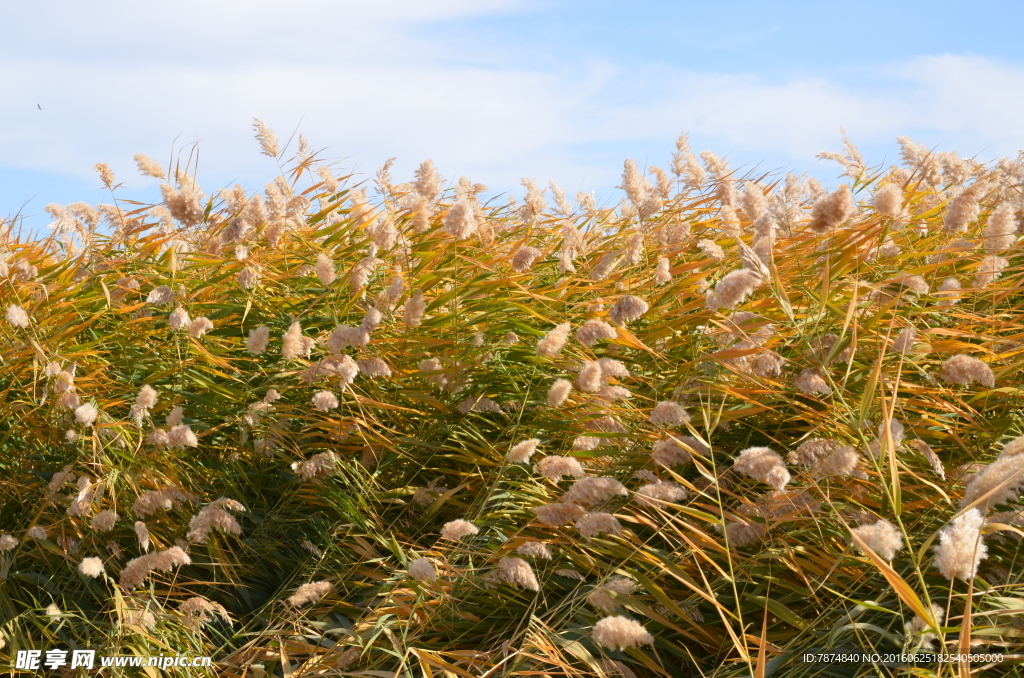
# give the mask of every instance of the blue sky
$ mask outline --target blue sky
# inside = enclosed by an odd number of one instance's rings
[[[45,226],[47,202],[110,202],[91,166],[106,161],[125,184],[118,197],[153,201],[157,182],[138,176],[131,157],[145,151],[166,165],[173,153],[199,140],[200,183],[209,191],[238,181],[255,190],[278,173],[252,139],[251,117],[263,117],[284,139],[297,129],[344,168],[370,174],[386,159],[396,155],[395,179],[405,180],[420,161],[430,156],[447,178],[465,175],[498,191],[518,189],[519,178],[555,179],[571,191],[593,191],[608,204],[619,200],[616,186],[624,158],[665,167],[677,133],[688,130],[695,150],[711,149],[738,166],[806,171],[832,184],[840,170],[814,157],[820,150],[840,150],[842,125],[872,164],[895,161],[897,135],[909,135],[932,147],[990,160],[1024,147],[1024,49],[1016,33],[1024,18],[1024,5],[1013,2],[861,2],[844,5],[815,2],[547,2],[540,0],[379,0],[372,3],[317,0],[226,2],[215,0],[65,2],[37,0],[0,6],[0,22],[8,29],[0,50],[0,217],[23,210],[28,226]]]

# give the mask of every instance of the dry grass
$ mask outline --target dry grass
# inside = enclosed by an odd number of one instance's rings
[[[574,676],[878,675],[889,668],[803,663],[800,654],[832,648],[895,653],[928,643],[945,651],[1016,652],[1023,614],[1015,474],[994,478],[984,532],[987,554],[975,576],[949,581],[932,562],[940,531],[968,508],[959,501],[974,473],[1021,433],[1019,377],[1024,345],[1019,229],[1023,170],[1019,160],[984,166],[923,150],[906,139],[903,168],[866,168],[851,144],[842,156],[852,191],[829,194],[795,177],[753,177],[744,185],[717,156],[704,154],[709,179],[682,139],[670,175],[625,170],[626,201],[616,210],[572,205],[556,190],[553,207],[531,186],[524,206],[500,203],[466,180],[447,190],[424,168],[415,184],[394,185],[385,166],[371,188],[328,173],[304,148],[260,198],[237,190],[209,198],[180,167],[158,206],[117,201],[116,208],[52,207],[58,228],[45,241],[4,240],[0,300],[9,313],[0,330],[0,531],[18,542],[0,553],[0,658],[24,648],[91,647],[108,654],[211,653],[219,675]],[[154,569],[137,589],[121,572],[143,554],[135,521],[145,522]],[[551,455],[574,457],[587,477],[547,480],[533,465]],[[803,465],[811,438],[854,448],[822,465]],[[885,518],[899,534],[875,541],[850,529]],[[145,491],[180,488],[167,509],[135,503]],[[456,538],[440,539],[442,526],[460,518],[478,527]],[[265,352],[247,352],[247,338],[260,325],[270,329]],[[732,469],[741,450],[766,446],[781,456],[763,454]],[[87,579],[78,563],[101,557],[106,574]],[[612,326],[613,339],[591,324],[585,346],[575,334],[590,319]],[[132,408],[144,384],[157,390],[156,404]],[[280,159],[272,131],[260,126],[263,151]],[[547,398],[559,378],[574,382],[567,399]],[[954,675],[962,667],[923,665],[918,675]],[[118,513],[110,531],[97,531],[96,513]],[[952,276],[962,284],[954,305],[942,282]],[[984,363],[943,366],[961,353]],[[190,563],[166,555],[177,544]],[[158,304],[161,285],[176,299]]]

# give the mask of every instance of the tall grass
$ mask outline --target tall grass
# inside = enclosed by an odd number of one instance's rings
[[[119,200],[115,177],[102,167],[111,206],[52,206],[54,233],[42,240],[3,239],[0,285],[0,535],[0,662],[27,648],[93,648],[101,654],[210,654],[223,676],[606,676],[889,675],[893,668],[803,661],[804,653],[838,650],[890,653],[925,647],[948,652],[1014,653],[1021,635],[1019,475],[1015,445],[1001,452],[1010,461],[979,474],[1020,431],[1022,343],[1020,224],[1022,161],[983,166],[903,140],[903,167],[867,168],[852,145],[837,155],[850,181],[832,193],[795,176],[739,176],[707,151],[700,164],[681,137],[669,173],[625,164],[622,205],[601,210],[584,194],[575,206],[552,184],[552,206],[531,181],[521,206],[464,179],[447,186],[427,163],[412,183],[395,184],[386,165],[371,183],[333,175],[307,148],[285,163],[271,131],[260,123],[258,139],[284,169],[258,196],[237,188],[205,196],[188,167],[175,169],[158,206]],[[981,531],[946,527],[975,508],[988,519]],[[924,663],[916,675],[959,675],[966,665]],[[83,574],[85,558],[102,559],[101,576]],[[140,170],[161,177],[164,170],[143,156]]]

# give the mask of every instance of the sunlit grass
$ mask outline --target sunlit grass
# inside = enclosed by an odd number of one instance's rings
[[[626,167],[622,206],[598,210],[586,195],[575,208],[555,186],[551,206],[532,184],[521,206],[465,180],[445,186],[426,164],[414,183],[394,185],[385,166],[370,184],[332,175],[303,145],[263,194],[203,194],[186,167],[163,189],[164,205],[119,202],[115,178],[103,174],[116,207],[54,206],[55,233],[40,241],[5,240],[0,280],[0,532],[18,541],[0,542],[0,662],[26,648],[93,648],[101,654],[210,654],[220,675],[498,676],[503,675],[877,675],[888,668],[803,661],[803,653],[835,650],[899,653],[927,645],[947,652],[1014,653],[1020,638],[1019,518],[1013,505],[990,509],[978,575],[950,582],[932,563],[939,532],[960,512],[964,487],[1020,430],[1019,374],[1024,336],[1018,229],[1022,167],[1016,160],[989,167],[931,154],[905,139],[904,168],[866,168],[851,145],[842,156],[853,197],[791,176],[736,180],[723,160],[705,153],[703,168],[681,142],[669,174]],[[151,554],[179,546],[192,562],[152,571],[137,589],[122,585],[126,563],[143,555],[135,522],[145,522]],[[856,448],[857,464],[838,473],[783,460],[811,438]],[[552,454],[573,457],[590,477],[610,477],[606,492],[576,489],[553,511],[575,478],[547,479],[532,466]],[[856,546],[849,530],[881,519],[891,522],[903,543],[891,561]],[[953,385],[945,360],[960,354],[978,358],[994,372],[994,384]],[[622,650],[594,625],[619,614],[643,626]],[[186,493],[167,508],[139,513],[138,496],[170,486]],[[754,446],[774,449],[751,472],[731,468],[740,451]],[[581,342],[575,332],[590,319],[610,324],[614,338]],[[479,529],[457,540],[439,538],[443,525],[461,518]],[[689,420],[660,417],[649,418],[656,404],[680,403]],[[260,325],[270,329],[265,352],[247,351],[247,338]],[[549,406],[549,389],[560,378],[574,383],[563,403]],[[104,509],[119,514],[111,531],[97,532],[90,521]],[[102,558],[106,572],[93,580],[77,569],[89,557]],[[917,675],[954,675],[960,667],[924,663]],[[157,390],[157,403],[131,410],[144,384]],[[257,128],[265,152],[282,159],[269,129]],[[146,157],[139,167],[153,177],[164,172]],[[1019,484],[1015,475],[993,482],[994,491]],[[176,297],[163,303],[152,292],[163,285]],[[363,366],[349,386],[351,362]]]

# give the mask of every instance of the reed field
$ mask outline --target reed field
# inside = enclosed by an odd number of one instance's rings
[[[373,177],[339,176],[304,140],[287,153],[268,126],[256,121],[257,144],[281,169],[259,193],[236,187],[204,193],[192,157],[167,168],[145,155],[135,156],[141,173],[160,180],[160,204],[127,201],[107,165],[96,166],[109,204],[48,205],[54,224],[39,237],[19,235],[17,221],[0,225],[0,658],[0,674],[13,676],[17,650],[90,648],[104,655],[209,655],[213,668],[105,669],[94,675],[479,678],[503,676],[1014,676],[1024,632],[1024,507],[1024,402],[1021,386],[1024,357],[1024,156],[982,164],[902,138],[899,166],[870,166],[849,140],[841,153],[822,153],[843,175],[833,191],[801,175],[743,173],[712,152],[694,153],[682,135],[661,169],[625,161],[617,205],[525,179],[517,196],[497,195],[468,178],[444,179],[429,160],[403,184],[386,163]],[[805,656],[834,651],[896,656],[917,653],[974,654],[975,661],[842,663]]]

